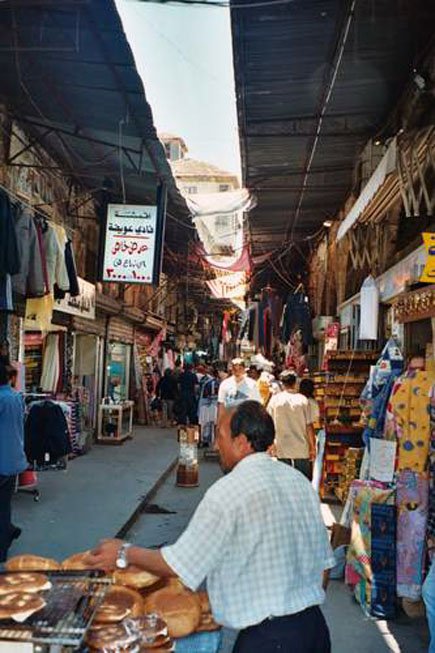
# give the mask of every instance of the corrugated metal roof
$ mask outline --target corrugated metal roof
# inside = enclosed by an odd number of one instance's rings
[[[0,98],[11,110],[13,116],[24,124],[32,135],[41,138],[41,145],[77,180],[91,188],[102,187],[109,179],[114,193],[121,199],[121,163],[123,169],[127,201],[136,202],[153,201],[159,180],[167,183],[172,204],[179,216],[187,219],[188,211],[178,191],[162,145],[157,137],[151,110],[117,11],[113,0],[64,1],[52,2],[41,0],[35,1],[0,2],[0,67],[1,73]]]
[[[434,4],[423,0],[411,2],[392,0],[361,1],[319,0],[295,0],[284,5],[252,7],[252,0],[232,0],[233,5],[250,4],[250,8],[231,9],[236,87],[244,185],[258,195],[258,205],[250,214],[251,243],[254,256],[280,246],[286,241],[300,240],[318,230],[325,219],[336,215],[350,191],[356,157],[366,142],[383,124],[418,62],[418,56],[433,34]],[[353,3],[355,9],[330,99],[320,129],[320,134],[310,166],[310,158],[325,99]]]

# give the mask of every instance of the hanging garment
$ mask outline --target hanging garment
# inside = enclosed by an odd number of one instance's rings
[[[379,289],[376,281],[370,274],[365,280],[361,288],[360,321],[359,340],[378,340],[378,335],[379,302],[380,298]]]
[[[431,439],[429,458],[429,500],[428,513],[427,532],[428,544],[433,545],[435,544],[435,385],[431,389],[430,404],[430,417]]]
[[[72,297],[79,296],[80,292],[77,270],[74,253],[72,242],[70,239],[66,244],[65,251],[65,260],[69,282],[69,292]]]
[[[0,312],[12,312],[14,309],[12,294],[12,289],[11,278],[8,273],[4,278],[0,277]]]
[[[394,491],[390,489],[380,489],[379,483],[367,481],[354,481],[351,486],[350,494],[353,500],[353,518],[351,530],[351,542],[347,553],[346,576],[346,582],[354,587],[355,597],[366,612],[370,614],[371,604],[371,593],[373,577],[371,554],[372,537],[371,524],[372,504],[381,504],[394,505]]]
[[[371,591],[371,615],[383,619],[388,619],[396,617],[396,507],[392,505],[373,504],[371,510],[371,563],[373,577]]]
[[[12,282],[13,290],[24,297],[42,297],[47,291],[44,281],[44,273],[41,255],[41,250],[32,210],[19,206],[16,210],[15,230],[16,231],[19,257],[20,264],[18,272],[12,276]]]
[[[26,320],[34,320],[36,327],[43,333],[47,332],[51,324],[54,305],[54,299],[53,295],[49,290],[49,281],[47,267],[46,255],[41,224],[39,220],[35,225],[41,261],[42,275],[44,287],[44,296],[40,297],[28,298],[26,302]]]
[[[43,357],[43,364],[41,380],[40,384],[43,391],[53,393],[55,392],[58,384],[60,372],[59,355],[59,334],[54,334],[52,333],[47,335],[46,340]]]
[[[0,190],[0,279],[4,279],[7,274],[14,275],[20,271],[20,258],[14,222],[14,211],[8,195],[4,191]]]
[[[367,419],[367,424],[363,434],[363,438],[367,447],[369,445],[371,437],[384,438],[385,423],[387,416],[387,408],[394,385],[403,368],[403,357],[394,339],[390,339],[385,346],[377,362],[376,366],[361,395],[361,403]]]
[[[58,234],[59,226],[48,224],[48,228],[43,231],[43,241],[46,259],[49,290],[53,294],[55,283],[61,291],[69,291],[69,280],[65,260],[65,247],[62,248]]]
[[[398,473],[397,484],[397,505],[398,511],[397,534],[397,592],[398,596],[414,601],[420,600],[421,596],[423,577],[425,545],[426,530],[428,511],[428,475],[407,470]]]
[[[429,451],[430,435],[429,399],[434,381],[432,375],[427,372],[413,370],[400,378],[393,388],[389,409],[393,416],[399,448],[398,459],[398,471],[409,469],[420,473],[426,470]]]
[[[63,412],[60,406],[51,401],[41,401],[31,405],[25,424],[25,449],[26,455],[30,463],[36,462],[39,466],[45,463],[55,464],[61,458],[71,453],[72,449],[68,433],[68,426]]]
[[[287,344],[292,334],[295,330],[300,329],[302,333],[303,341],[304,345],[309,345],[314,342],[313,335],[311,310],[306,296],[304,292],[292,293],[288,296],[286,305],[283,314],[281,339],[284,344]]]

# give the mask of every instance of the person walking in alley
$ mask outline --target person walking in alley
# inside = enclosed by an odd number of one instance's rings
[[[117,540],[105,540],[93,551],[88,560],[92,567],[108,571],[127,565],[143,568],[161,577],[179,577],[187,587],[196,590],[206,578],[214,620],[223,625],[240,631],[234,647],[234,653],[269,653],[288,651],[295,653],[329,653],[331,649],[329,631],[320,607],[325,597],[325,571],[335,564],[326,529],[322,519],[319,500],[307,479],[292,468],[270,457],[267,452],[275,437],[274,423],[264,407],[258,401],[247,401],[223,413],[216,442],[225,476],[216,482],[205,495],[186,529],[175,544],[156,550],[146,549]]]
[[[12,542],[22,532],[11,523],[11,504],[17,475],[26,469],[28,465],[24,451],[24,408],[21,396],[12,389],[9,382],[9,373],[4,361],[0,361],[0,562],[5,562],[8,550]]]
[[[172,371],[169,368],[165,370],[164,375],[158,382],[156,389],[156,396],[162,403],[162,422],[161,424],[162,428],[167,428],[172,425],[174,418],[174,404],[177,398],[178,392],[177,382],[173,375]]]
[[[236,358],[231,361],[231,370],[232,374],[227,379],[223,380],[219,388],[218,399],[218,418],[220,418],[225,411],[247,400],[253,400],[261,402],[261,398],[256,381],[249,377],[246,372],[244,359]]]
[[[283,391],[272,396],[267,409],[274,422],[276,431],[275,449],[278,459],[292,465],[301,472],[310,480],[312,476],[312,462],[315,457],[315,439],[312,415],[310,409],[308,399],[297,390],[297,377],[292,371],[284,371],[281,375],[281,381],[283,385]]]
[[[197,400],[196,396],[198,381],[196,374],[193,371],[193,367],[191,364],[187,364],[184,370],[180,375],[178,381],[180,394],[179,405],[179,413],[178,420],[180,424],[197,424]]]

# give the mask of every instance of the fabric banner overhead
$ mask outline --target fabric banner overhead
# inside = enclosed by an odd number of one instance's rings
[[[228,269],[235,265],[243,252],[244,244],[243,214],[255,206],[256,200],[245,188],[240,190],[217,193],[200,194],[193,196],[187,196],[186,200],[199,236],[204,248],[205,259],[211,266]]]

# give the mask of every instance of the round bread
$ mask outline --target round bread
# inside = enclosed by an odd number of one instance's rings
[[[200,602],[197,596],[190,592],[175,592],[170,589],[165,588],[154,593],[145,599],[144,603],[145,611],[158,614],[167,624],[169,637],[178,638],[185,637],[196,631],[201,621],[201,609]]]
[[[62,562],[61,565],[62,570],[68,571],[81,570],[86,570],[90,569],[89,564],[87,561],[90,551],[86,551],[84,552],[75,554],[69,557]]]
[[[49,589],[51,586],[46,575],[30,572],[17,572],[13,573],[0,575],[0,595],[6,594],[11,592],[36,593],[45,589]]]
[[[112,650],[116,651],[125,650],[130,650],[130,645],[136,643],[137,640],[137,636],[130,634],[123,625],[119,624],[120,625],[108,625],[100,629],[88,631],[85,641],[90,650],[95,650],[108,651]]]
[[[28,616],[42,609],[46,604],[44,600],[38,595],[34,593],[24,593],[16,591],[18,592],[12,592],[0,596],[0,619],[4,619],[11,618],[18,619],[21,617]]]
[[[6,562],[5,567],[7,571],[57,571],[61,569],[60,565],[56,560],[30,554],[24,554],[12,558]]]
[[[113,586],[107,593],[102,603],[95,616],[95,623],[115,623],[121,621],[127,617],[135,618],[143,615],[143,601],[141,595],[136,591],[126,587],[120,586]]]
[[[166,640],[161,640],[157,643],[149,644],[142,645],[141,651],[151,651],[154,653],[173,651],[175,650],[174,645],[174,641],[169,638],[164,639]]]
[[[169,578],[165,580],[164,587],[165,589],[169,589],[173,591],[173,593],[188,592],[190,591],[182,582],[179,578],[172,577],[174,578]]]
[[[149,587],[160,581],[159,577],[139,568],[130,568],[127,570],[117,570],[113,573],[112,578],[113,582],[118,585],[126,586],[138,589]]]
[[[211,613],[211,608],[208,594],[206,591],[202,590],[196,593],[199,599],[201,607],[201,612],[204,613]]]

